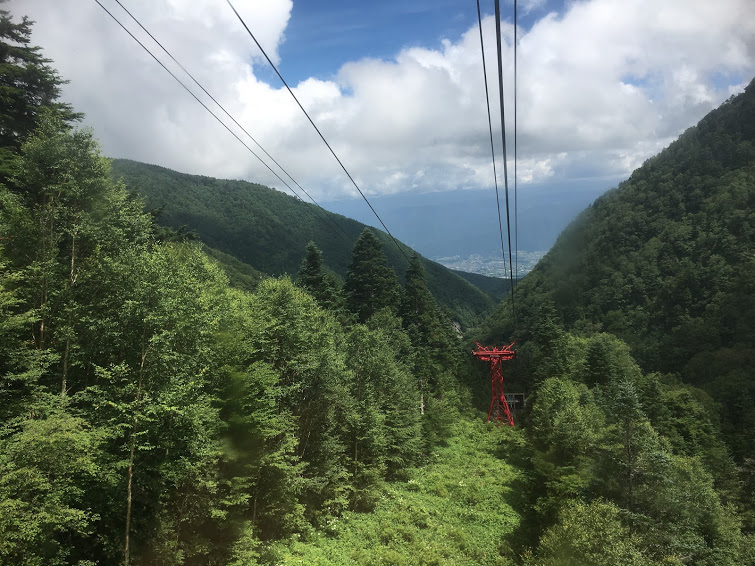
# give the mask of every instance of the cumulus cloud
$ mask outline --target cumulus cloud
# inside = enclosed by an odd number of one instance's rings
[[[755,72],[755,25],[749,0],[585,0],[566,4],[561,12],[546,13],[518,37],[518,167],[521,183],[595,176],[622,177],[743,86]],[[367,194],[478,188],[493,185],[478,32],[476,27],[435,47],[400,48],[390,60],[356,59],[342,66],[332,78],[312,77],[292,86],[297,96]],[[64,89],[64,97],[85,113],[108,154],[161,164],[181,171],[281,185],[92,2],[69,0],[12,0],[8,5],[15,14],[28,13],[36,22],[33,39],[71,83]],[[227,5],[217,0],[134,0],[124,3],[315,198],[332,199],[356,192],[286,91],[276,81]],[[293,5],[291,0],[235,2],[270,56],[279,62],[278,49],[284,40]],[[513,26],[503,22],[507,128],[513,134]],[[483,22],[497,146],[501,144],[495,78],[494,20],[489,15]],[[111,0],[101,0],[171,67],[175,68]],[[542,10],[544,1],[530,0],[524,8]]]

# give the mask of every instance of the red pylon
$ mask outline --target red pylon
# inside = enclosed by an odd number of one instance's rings
[[[481,345],[475,341],[478,350],[472,354],[483,361],[489,361],[491,365],[491,380],[492,398],[487,422],[490,422],[491,417],[495,420],[500,422],[507,421],[510,426],[514,426],[514,423],[507,400],[506,400],[503,387],[503,375],[501,366],[501,362],[505,360],[510,360],[516,357],[516,352],[512,351],[511,349],[515,341],[507,346],[499,348],[494,347],[490,348]]]

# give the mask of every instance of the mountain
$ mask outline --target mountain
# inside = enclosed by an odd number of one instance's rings
[[[508,294],[510,286],[509,279],[489,276],[476,273],[471,273],[463,271],[451,269],[451,271],[463,278],[473,285],[486,293],[497,301],[503,300]]]
[[[112,175],[144,198],[149,208],[162,210],[158,221],[175,229],[184,226],[197,234],[203,243],[248,265],[255,270],[270,275],[297,274],[307,244],[311,239],[322,250],[325,263],[340,276],[345,277],[350,260],[353,243],[365,227],[362,223],[326,211],[264,186],[243,181],[224,180],[180,173],[158,166],[115,158],[112,163]],[[494,308],[493,299],[463,278],[435,262],[424,260],[428,286],[440,303],[450,310],[454,318],[465,328],[477,323]],[[375,230],[390,264],[402,279],[408,265],[407,258],[413,251],[402,244],[401,252],[387,234]]]
[[[658,155],[648,160],[618,187],[596,200],[562,233],[553,248],[521,282],[515,294],[518,311],[517,335],[521,343],[530,337],[550,304],[567,330],[587,335],[600,331],[613,333],[631,346],[633,356],[645,370],[680,375],[685,382],[705,389],[720,405],[723,430],[736,457],[742,459],[755,453],[755,212],[755,80],[740,95],[731,98]],[[514,333],[514,320],[506,303],[478,331],[483,339],[501,339]]]

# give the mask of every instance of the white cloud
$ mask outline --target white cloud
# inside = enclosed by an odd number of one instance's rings
[[[547,14],[520,36],[518,101],[519,169],[521,183],[564,178],[625,175],[749,81],[755,71],[755,19],[750,17],[750,0],[585,0],[569,4],[561,14]],[[312,77],[293,87],[298,97],[367,194],[476,188],[493,184],[477,27],[460,37],[448,38],[439,49],[420,48],[398,49],[393,60],[357,59],[343,66],[332,81]],[[281,185],[92,2],[73,0],[13,0],[7,5],[16,14],[28,13],[36,22],[33,39],[70,82],[64,96],[86,115],[108,154],[161,164],[178,170],[224,177],[247,178],[276,186]],[[270,75],[248,36],[225,3],[215,0],[135,0],[124,3],[313,196],[325,199],[355,192],[285,89],[259,79]],[[291,0],[250,1],[234,3],[276,62],[293,6]],[[511,24],[503,23],[507,128],[513,128]],[[485,21],[486,54],[493,105],[497,100],[495,78],[494,22],[490,16]],[[112,0],[102,0],[141,40],[144,36]],[[543,8],[540,0],[525,4],[532,10]]]
[[[526,15],[536,10],[542,9],[546,4],[546,0],[520,0],[518,3],[518,10],[521,10],[522,15]],[[513,1],[508,2],[513,4]]]

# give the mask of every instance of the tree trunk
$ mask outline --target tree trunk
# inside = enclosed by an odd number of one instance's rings
[[[43,214],[40,215],[41,256],[43,269],[42,280],[42,287],[40,299],[40,321],[38,343],[38,348],[43,351],[46,347],[45,339],[47,330],[46,312],[46,308],[49,296],[49,276],[48,272],[52,254],[52,250],[54,231],[53,202],[50,198],[43,206],[43,210],[47,211],[47,217]]]
[[[425,404],[424,403],[424,383],[421,379],[419,382],[420,398],[420,415],[424,415]]]
[[[69,337],[66,338],[63,360],[61,393],[61,397],[65,398],[67,389],[67,380],[69,364],[69,357],[71,341],[70,335],[73,318],[71,311],[70,312],[71,305],[69,305],[68,324]],[[74,227],[71,244],[71,255],[69,277],[67,288],[70,302],[71,300],[72,289],[76,279],[75,270],[76,266],[75,262],[76,246],[76,241],[77,227]]]
[[[125,532],[124,555],[124,566],[129,566],[130,554],[130,527],[132,503],[132,484],[135,455],[136,439],[138,419],[139,403],[141,399],[143,384],[145,362],[148,349],[146,343],[146,334],[147,328],[145,323],[143,327],[141,350],[141,356],[136,400],[136,404],[132,430],[130,437],[130,443],[129,462],[127,472],[127,502]]]
[[[134,461],[135,447],[136,442],[135,431],[132,431],[130,442],[130,449],[129,462],[127,474],[127,505],[126,516],[125,537],[124,560],[124,565],[129,566],[130,556],[130,526],[131,514],[132,492],[133,465]]]
[[[67,389],[67,379],[69,360],[70,342],[70,338],[67,338],[65,344],[63,359],[62,377],[61,386],[61,398],[65,398]],[[71,322],[71,317],[69,314],[69,326]]]

